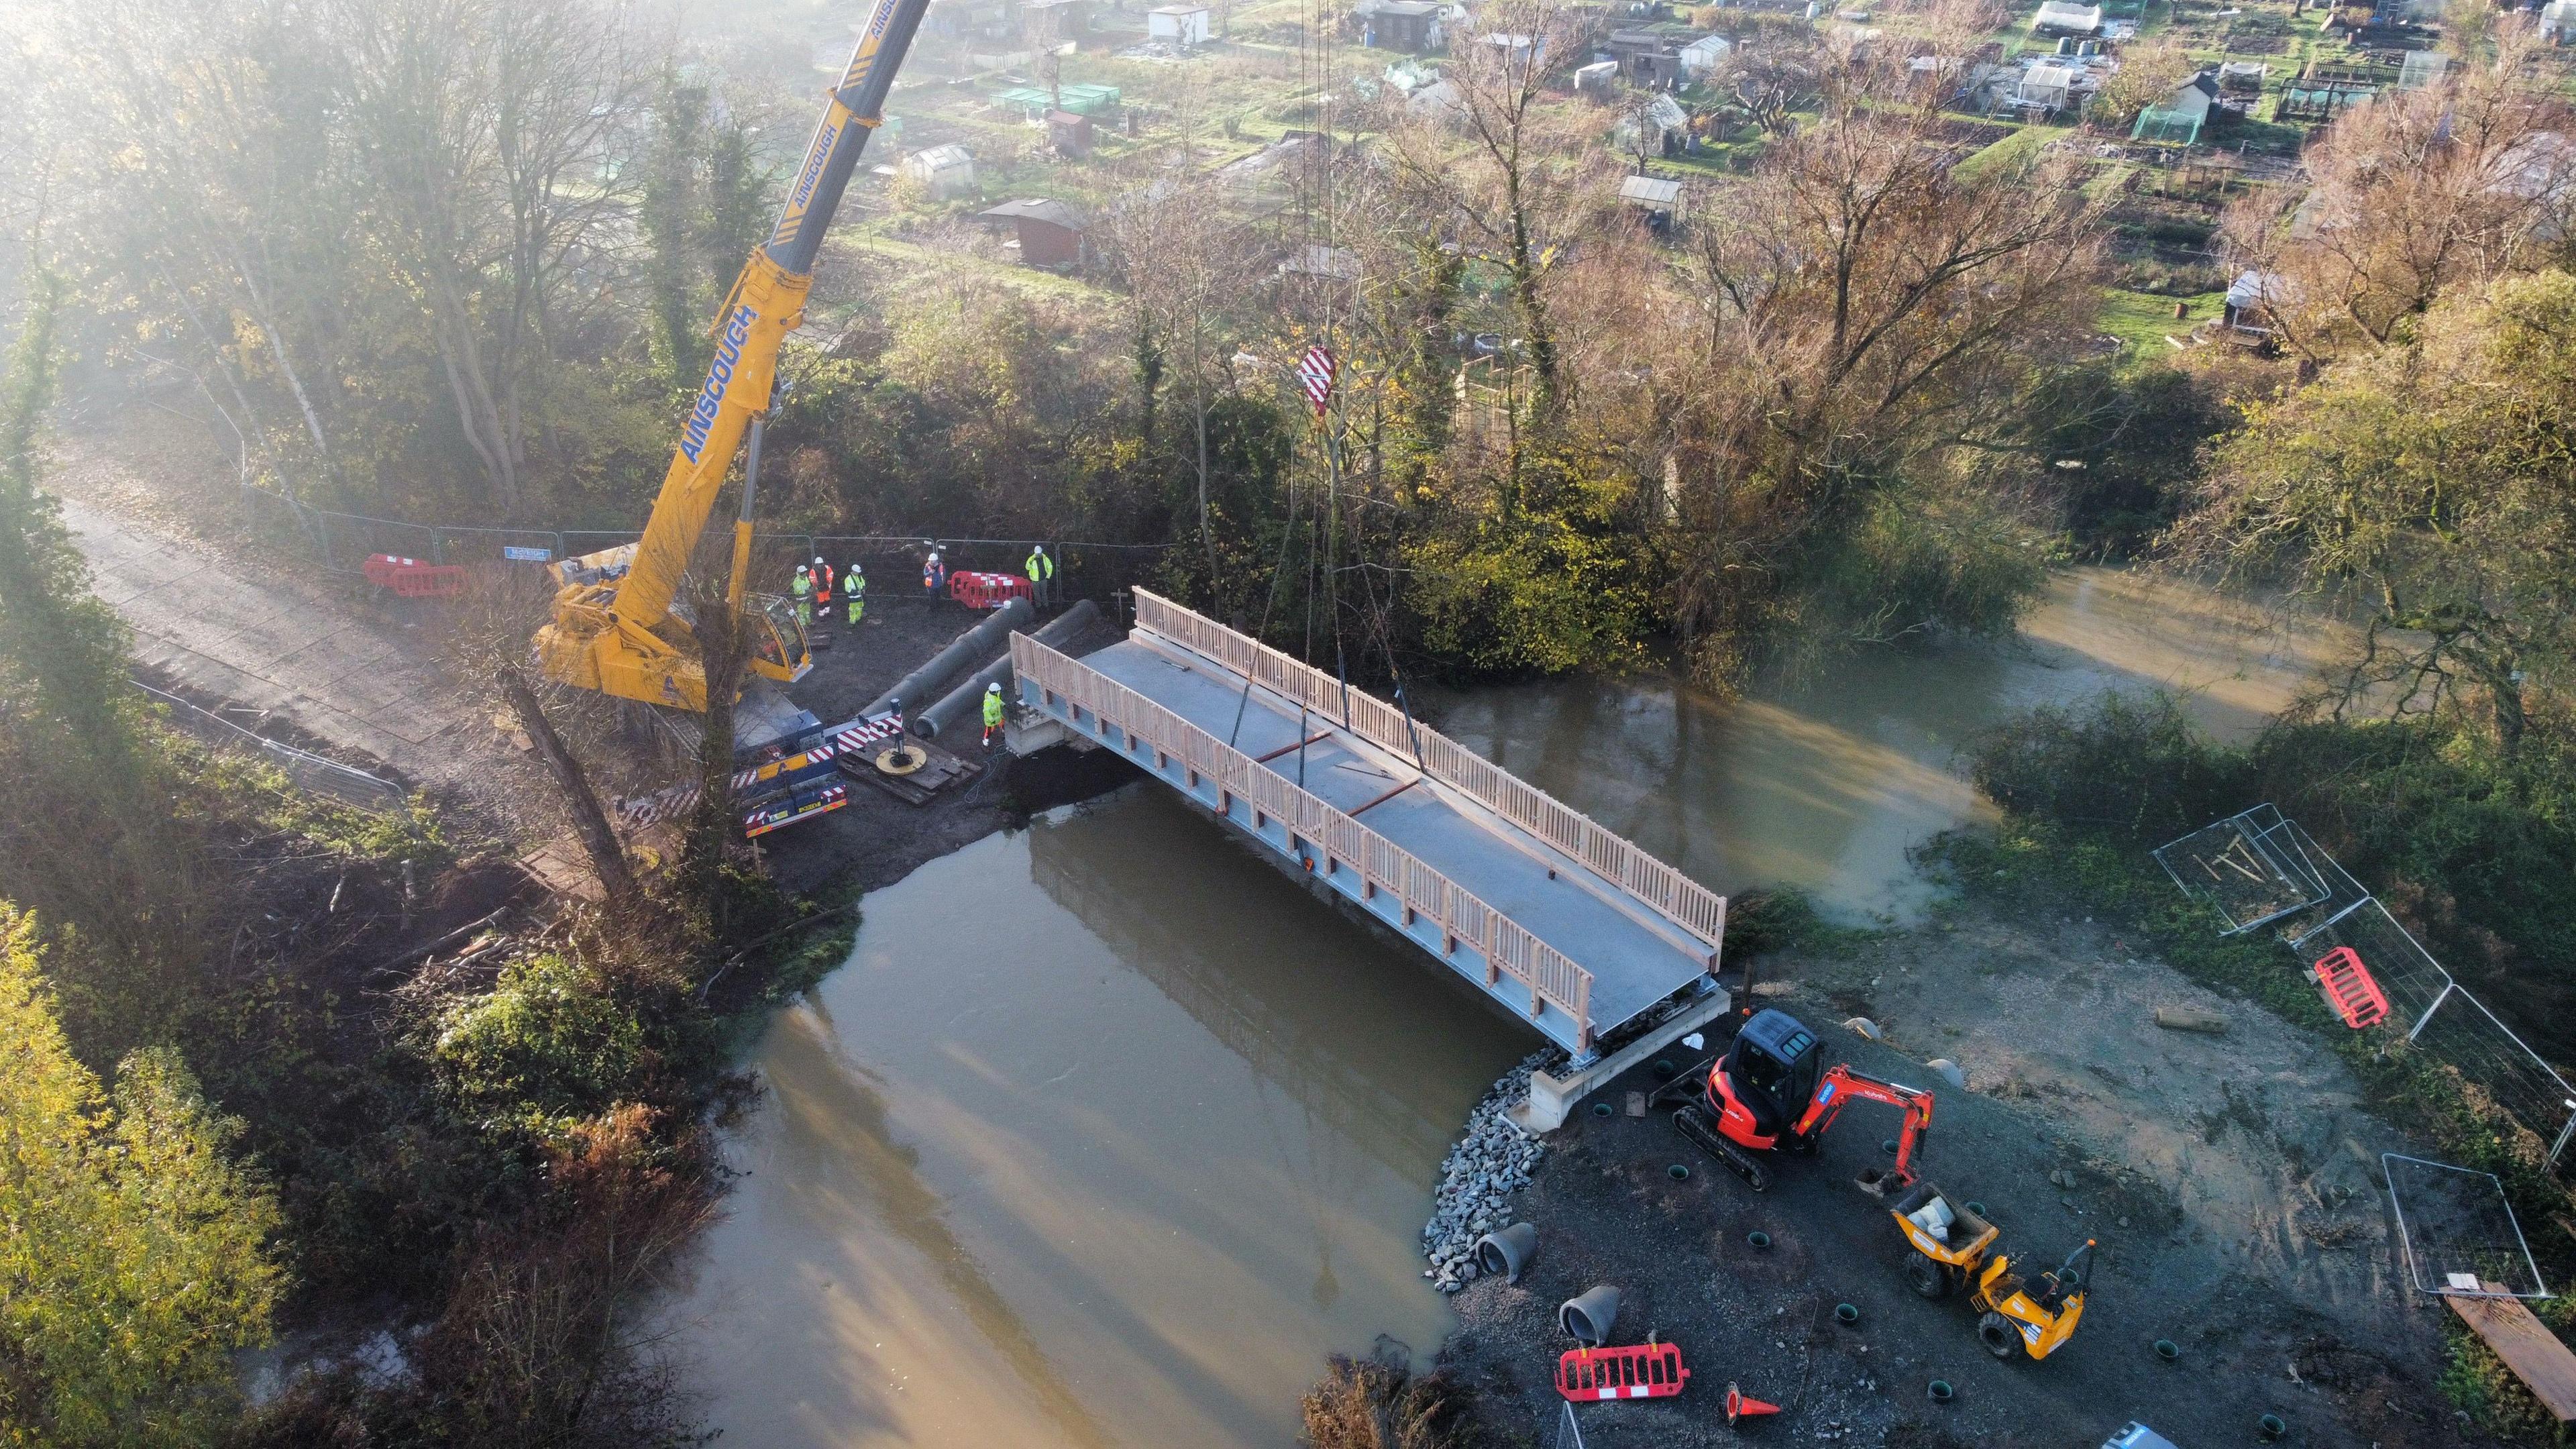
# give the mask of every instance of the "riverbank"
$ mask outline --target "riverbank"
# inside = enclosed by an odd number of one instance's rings
[[[1562,1412],[1549,1377],[1566,1342],[1553,1321],[1557,1303],[1599,1282],[1622,1288],[1616,1342],[1676,1342],[1695,1375],[1683,1398],[1580,1409],[1589,1445],[1735,1444],[1714,1408],[1729,1381],[1785,1410],[1757,1431],[1770,1439],[1928,1446],[2096,1442],[2133,1417],[2184,1443],[2242,1442],[2263,1413],[2280,1414],[2304,1443],[2381,1449],[2471,1443],[2440,1394],[2444,1315],[2409,1295],[2375,1193],[2377,1153],[2421,1147],[2364,1109],[2360,1088],[2324,1042],[2245,1001],[2222,998],[2081,912],[1972,893],[1945,900],[1919,929],[1834,936],[1761,959],[1754,996],[1821,1030],[1829,1060],[1934,1089],[1940,1101],[1922,1172],[1951,1193],[1984,1202],[2018,1263],[2049,1268],[2089,1237],[2100,1241],[2096,1286],[2076,1336],[2046,1362],[1991,1360],[1963,1301],[1924,1302],[1899,1277],[1908,1251],[1881,1207],[1850,1181],[1863,1167],[1882,1166],[1893,1114],[1866,1104],[1849,1112],[1815,1158],[1784,1160],[1769,1191],[1758,1195],[1654,1116],[1579,1114],[1555,1135],[1514,1209],[1542,1231],[1539,1258],[1519,1285],[1481,1279],[1454,1297],[1462,1322],[1439,1362],[1475,1393],[1481,1432],[1494,1443],[1540,1433]],[[2160,1031],[2152,1013],[2171,1004],[2225,1015],[2224,1036]],[[1658,1085],[1650,1066],[1602,1092],[1603,1104]],[[1963,1067],[1967,1088],[1951,1088],[1922,1063],[1939,1056]],[[1871,1018],[1883,1043],[1841,1028],[1854,1016]],[[1934,1377],[1957,1391],[1946,1406],[1927,1397]],[[2173,1365],[2151,1351],[2158,1338],[2180,1347]],[[1835,1321],[1840,1302],[1860,1310],[1854,1326]]]

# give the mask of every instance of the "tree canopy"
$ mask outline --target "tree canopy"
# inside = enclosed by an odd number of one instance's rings
[[[40,973],[40,953],[32,918],[0,904],[0,1110],[0,1325],[0,1440],[27,1446],[178,1446],[205,1442],[236,1406],[231,1352],[265,1343],[281,1277],[267,1246],[280,1218],[268,1191],[233,1159],[239,1125],[212,1112],[177,1054],[161,1048],[136,1052],[117,1065],[112,1093],[71,1054]]]

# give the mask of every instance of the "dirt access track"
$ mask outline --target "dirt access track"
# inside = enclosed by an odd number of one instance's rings
[[[1541,1228],[1540,1257],[1519,1285],[1477,1281],[1455,1299],[1465,1323],[1444,1358],[1479,1388],[1493,1429],[1553,1443],[1556,1304],[1599,1282],[1625,1290],[1613,1342],[1675,1341],[1694,1375],[1681,1398],[1578,1408],[1589,1449],[1776,1443],[2089,1449],[2134,1417],[2188,1449],[2250,1443],[2265,1412],[2288,1420],[2291,1444],[2390,1449],[2476,1442],[2434,1387],[2444,1351],[2439,1306],[2408,1291],[2378,1187],[2377,1153],[2412,1145],[2359,1108],[2357,1088],[2321,1041],[2245,1003],[2218,998],[2082,920],[2014,918],[1974,901],[1946,921],[1835,953],[1787,954],[1762,961],[1755,996],[1819,1028],[1828,1060],[1937,1092],[1923,1174],[1948,1192],[1985,1203],[2020,1271],[2051,1268],[2089,1236],[2100,1242],[2094,1289],[2076,1336],[2046,1361],[1995,1361],[1979,1346],[1965,1299],[1921,1300],[1899,1276],[1909,1251],[1882,1206],[1852,1184],[1861,1168],[1886,1165],[1897,1114],[1865,1102],[1847,1111],[1814,1158],[1785,1158],[1761,1195],[1678,1135],[1660,1111],[1644,1119],[1579,1112],[1559,1134],[1517,1213]],[[2230,1018],[2224,1037],[2165,1031],[2152,1024],[2157,1005],[2193,1005]],[[1729,1431],[1716,1408],[1729,1381],[1788,1412]],[[1656,1084],[1650,1065],[1593,1100],[1614,1104]],[[1941,1056],[1964,1066],[1969,1089],[1952,1088],[1921,1063]],[[1854,1014],[1875,1017],[1890,1039],[1880,1045],[1841,1027]],[[1926,1395],[1934,1377],[1954,1385],[1956,1401],[1936,1407]],[[2161,1337],[2182,1349],[2170,1366],[2152,1352]],[[1842,1302],[1861,1310],[1856,1326],[1835,1321]]]
[[[293,729],[268,731],[426,791],[458,844],[516,852],[570,835],[557,786],[493,721],[496,703],[458,676],[447,655],[450,602],[390,600],[361,581],[324,575],[239,536],[231,463],[191,421],[130,409],[110,427],[68,432],[55,443],[44,480],[91,569],[93,590],[129,624],[138,668],[195,701],[268,711]],[[1015,761],[919,808],[868,788],[853,788],[847,807],[762,839],[761,858],[784,887],[808,893],[872,890],[1040,808],[1106,790],[1130,777],[1111,756]],[[793,694],[825,721],[845,718],[979,618],[959,604],[924,599],[915,577],[877,577],[864,625],[819,627],[815,671]],[[615,770],[594,774],[602,791],[616,789]],[[1115,633],[1104,625],[1076,650]]]

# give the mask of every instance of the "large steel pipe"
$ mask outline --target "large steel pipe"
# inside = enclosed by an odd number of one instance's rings
[[[860,710],[861,720],[876,715],[898,699],[909,702],[914,710],[935,697],[960,673],[990,656],[993,651],[1005,649],[1011,631],[1034,618],[1035,608],[1024,598],[1015,598],[988,617],[960,634],[956,639]]]
[[[1003,655],[908,721],[924,738],[936,739],[945,730],[980,721],[980,701],[988,686],[999,683],[1009,693],[1012,669],[1007,649]],[[1059,649],[1099,616],[1095,602],[1083,599],[1033,635],[1040,642]]]

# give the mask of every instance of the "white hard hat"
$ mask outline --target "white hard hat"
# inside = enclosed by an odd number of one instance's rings
[[[805,575],[810,572],[809,567],[803,564],[798,564],[796,572],[800,575]]]
[[[1001,691],[1001,686],[997,683],[988,684],[987,694],[999,694]]]

